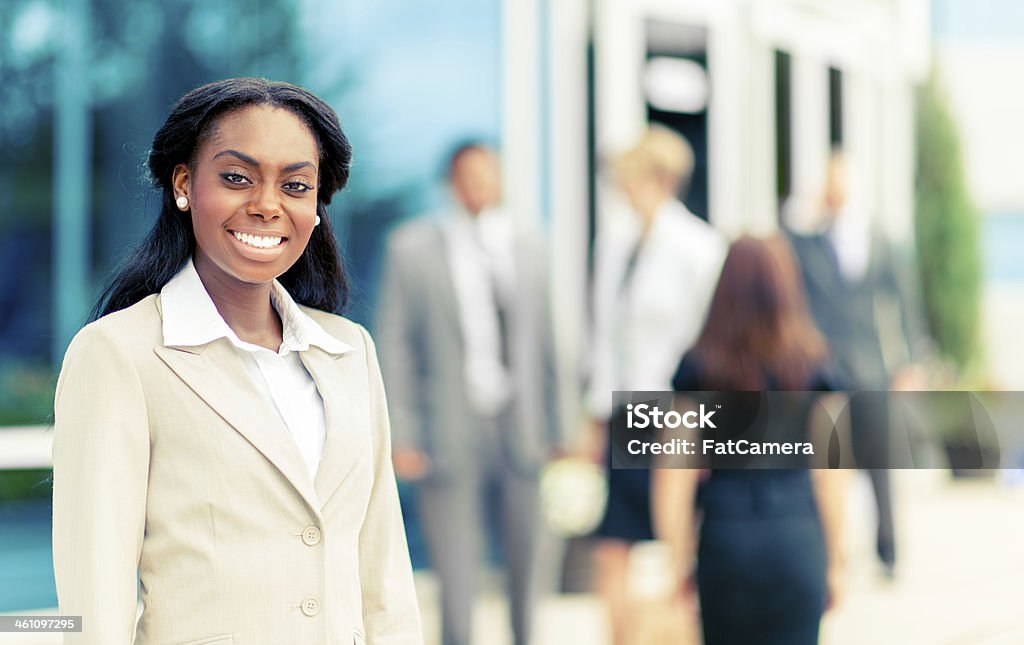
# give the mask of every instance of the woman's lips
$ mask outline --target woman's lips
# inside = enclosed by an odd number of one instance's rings
[[[262,234],[247,233],[228,229],[227,233],[243,256],[260,261],[264,261],[276,258],[282,251],[288,240],[286,236],[266,233]]]
[[[266,233],[258,234],[229,230],[228,232],[234,236],[239,241],[248,246],[264,249],[278,246],[288,239],[285,236],[274,233]]]

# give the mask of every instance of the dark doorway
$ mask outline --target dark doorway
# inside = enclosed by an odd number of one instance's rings
[[[681,188],[679,197],[693,213],[705,220],[709,217],[709,193],[707,107],[707,97],[710,91],[707,58],[708,31],[706,27],[650,19],[646,23],[646,60],[650,71],[652,61],[663,59],[682,61],[698,66],[703,73],[705,100],[682,108],[668,108],[663,105],[652,104],[650,92],[645,90],[645,99],[648,122],[663,124],[678,132],[688,140],[694,151],[695,163],[693,175],[689,185]],[[694,88],[694,92],[700,92],[702,88]]]
[[[829,67],[829,122],[830,144],[833,149],[841,149],[844,141],[843,114],[843,72],[835,67]]]
[[[793,167],[792,152],[792,64],[791,57],[786,51],[776,50],[774,63],[775,73],[775,138],[776,160],[776,187],[777,203],[780,217],[785,204],[792,194],[792,171]]]

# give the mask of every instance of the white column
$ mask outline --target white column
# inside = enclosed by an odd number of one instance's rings
[[[753,232],[761,234],[772,232],[778,228],[778,199],[776,191],[776,170],[775,67],[775,48],[754,40],[752,35],[751,47],[748,54],[749,66],[749,99],[745,108],[750,125],[746,148],[748,160],[748,198],[746,204]]]
[[[718,6],[717,11],[707,17],[708,34],[708,73],[712,89],[708,109],[708,167],[709,221],[729,236],[734,237],[751,228],[759,228],[764,222],[752,222],[758,216],[750,208],[752,162],[749,155],[751,131],[750,115],[752,98],[758,89],[751,86],[752,75],[749,69],[750,44],[748,22],[734,4]]]
[[[793,156],[792,160],[793,170],[792,194],[797,200],[814,202],[822,191],[829,150],[829,120],[828,68],[824,59],[810,52],[796,52],[793,58],[792,92]],[[814,226],[815,222],[794,223],[797,228]]]
[[[68,0],[61,15],[62,37],[54,70],[54,149],[53,273],[54,330],[51,359],[54,365],[60,365],[64,353],[74,335],[85,321],[89,306],[90,283],[92,133],[89,82],[91,39],[91,3],[87,0]]]
[[[884,167],[882,191],[884,207],[881,214],[880,228],[887,237],[898,244],[909,244],[913,238],[914,198],[914,140],[914,104],[913,89],[904,78],[891,78],[887,84],[883,96],[881,132],[885,152],[879,157]]]
[[[597,149],[598,155],[607,155],[624,149],[633,144],[646,126],[645,102],[641,90],[641,78],[646,50],[643,13],[631,3],[620,0],[596,0],[595,30]]]
[[[550,143],[550,220],[549,224],[552,307],[561,380],[560,387],[563,403],[563,422],[571,429],[579,417],[580,385],[577,373],[581,358],[582,330],[587,328],[588,185],[587,128],[587,69],[588,13],[587,0],[557,0],[547,3],[549,31],[548,111]]]
[[[540,0],[504,0],[502,12],[502,109],[501,128],[504,196],[506,205],[523,223],[536,224],[544,207],[541,201],[540,164],[541,101],[541,75],[540,70],[541,32]]]
[[[843,89],[844,149],[848,171],[850,197],[856,206],[864,211],[864,215],[873,219],[882,218],[879,185],[882,178],[879,172],[879,149],[877,114],[878,93],[877,86],[865,69],[843,69]]]

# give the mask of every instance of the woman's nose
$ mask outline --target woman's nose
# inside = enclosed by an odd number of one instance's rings
[[[275,186],[271,184],[266,183],[256,189],[253,194],[253,198],[247,210],[248,214],[254,216],[259,217],[264,220],[273,219],[281,216],[282,212],[280,196]]]

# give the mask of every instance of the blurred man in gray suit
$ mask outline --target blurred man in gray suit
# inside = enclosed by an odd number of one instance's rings
[[[399,477],[418,481],[418,512],[433,564],[441,583],[443,644],[469,644],[476,582],[488,518],[496,515],[501,532],[512,625],[517,645],[529,642],[534,564],[539,532],[538,472],[558,446],[554,364],[543,249],[538,240],[522,233],[501,206],[500,170],[495,152],[478,143],[460,146],[450,158],[449,179],[453,200],[451,210],[437,217],[419,218],[398,228],[388,240],[376,333],[392,418],[395,469]]]
[[[841,151],[835,150],[830,156],[823,199],[823,229],[814,235],[792,235],[791,240],[801,266],[809,304],[816,322],[828,341],[832,358],[832,376],[838,388],[859,392],[850,401],[854,453],[858,463],[868,464],[878,513],[876,550],[888,576],[892,577],[897,557],[889,469],[877,466],[891,463],[889,406],[885,391],[925,389],[926,380],[917,364],[928,352],[929,343],[913,295],[888,243],[875,235],[865,214],[851,207],[846,167]]]

